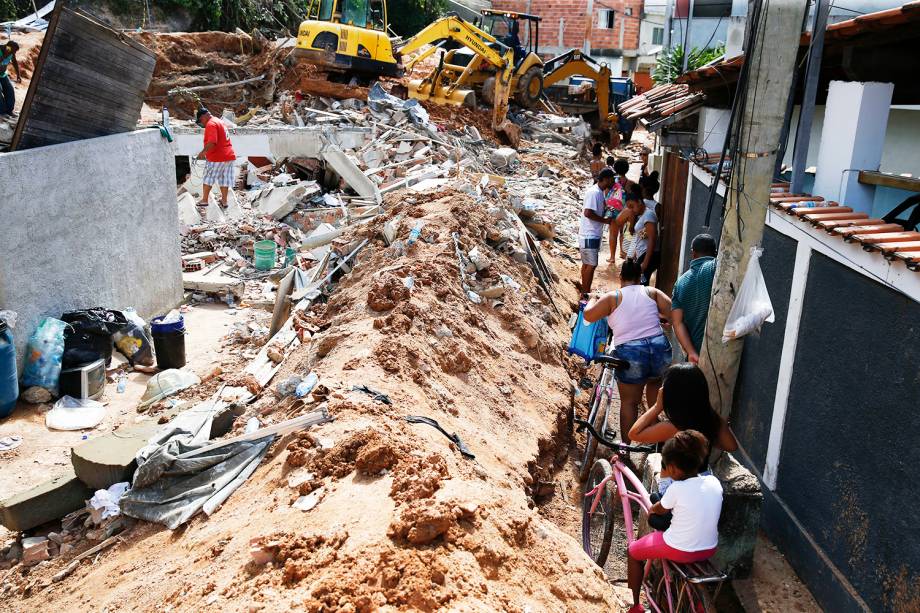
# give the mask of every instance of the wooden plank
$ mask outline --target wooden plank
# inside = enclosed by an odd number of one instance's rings
[[[13,141],[14,150],[132,131],[137,125],[146,91],[155,69],[156,57],[149,49],[88,15],[65,8],[60,2],[52,15]]]
[[[681,272],[679,268],[681,243],[684,230],[683,226],[688,174],[689,161],[668,151],[665,166],[665,174],[662,183],[659,224],[660,232],[659,239],[662,245],[660,266],[656,274],[656,287],[668,295],[672,294],[673,286]]]
[[[920,192],[920,178],[916,177],[907,177],[883,173],[875,171],[861,170],[858,176],[858,182],[862,184],[881,186],[915,192]]]

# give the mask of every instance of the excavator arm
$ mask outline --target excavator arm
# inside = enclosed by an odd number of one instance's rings
[[[585,55],[580,50],[572,50],[546,62],[544,66],[544,87],[548,87],[572,76],[583,76],[594,80],[600,121],[603,127],[615,126],[616,120],[616,114],[610,112],[610,101],[611,91],[610,86],[611,72],[607,64],[600,64],[590,57]]]
[[[514,67],[514,55],[512,50],[484,31],[455,15],[450,15],[433,22],[407,41],[399,50],[399,58],[418,52],[426,43],[433,46],[405,63],[407,73],[418,62],[436,52],[443,41],[450,40],[463,45],[496,68],[495,89],[492,122],[492,127],[496,132],[505,136],[513,147],[517,147],[520,141],[520,128],[507,119],[511,89],[511,83]],[[438,86],[440,68],[423,81],[433,92]],[[474,59],[467,68],[472,69]]]

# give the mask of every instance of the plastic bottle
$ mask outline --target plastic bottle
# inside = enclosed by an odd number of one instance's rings
[[[425,224],[424,220],[419,220],[411,231],[407,240],[406,243],[411,246],[420,238],[421,232]]]
[[[18,379],[16,365],[16,353],[12,333],[5,321],[0,318],[0,418],[5,418],[12,412],[19,394]]]
[[[124,393],[126,389],[127,378],[126,373],[122,371],[119,374],[117,380],[117,384],[116,393]]]
[[[315,373],[311,372],[301,383],[297,385],[295,393],[298,398],[302,398],[308,395],[318,383],[318,377]]]

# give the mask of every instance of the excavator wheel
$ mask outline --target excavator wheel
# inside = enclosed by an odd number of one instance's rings
[[[539,66],[533,66],[524,73],[519,79],[517,91],[515,95],[515,101],[522,107],[531,109],[537,106],[541,97],[543,90],[543,69]]]
[[[496,82],[494,76],[489,76],[483,83],[481,90],[481,96],[484,102],[490,107],[494,105],[495,95],[495,86]]]

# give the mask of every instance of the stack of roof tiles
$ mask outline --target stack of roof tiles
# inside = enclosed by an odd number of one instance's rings
[[[679,112],[702,104],[705,96],[702,92],[690,92],[687,84],[663,84],[652,89],[619,105],[618,110],[625,118],[630,120],[641,119],[647,124],[653,124],[672,116]]]
[[[889,223],[879,218],[872,218],[866,213],[856,212],[851,208],[832,201],[825,202],[824,198],[803,194],[788,194],[788,184],[774,184],[770,200],[772,206],[834,236],[838,237],[845,241],[859,243],[866,252],[877,252],[889,261],[903,261],[909,270],[920,271],[920,233],[906,230],[898,224]]]

